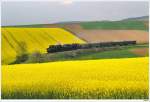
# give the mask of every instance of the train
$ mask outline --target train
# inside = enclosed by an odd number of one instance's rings
[[[84,49],[97,48],[111,47],[120,46],[135,45],[136,43],[136,41],[117,41],[113,42],[106,42],[94,43],[80,44],[75,43],[71,44],[66,44],[62,45],[58,44],[60,45],[50,45],[47,49],[47,53],[52,53],[59,52],[68,51],[80,49]]]

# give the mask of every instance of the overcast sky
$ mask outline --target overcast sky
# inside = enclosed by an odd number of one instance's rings
[[[105,20],[120,20],[126,18],[132,17],[136,17],[148,15],[149,11],[148,2],[137,1],[131,2],[132,1],[121,2],[117,1],[113,2],[95,1],[91,2],[86,1],[82,2],[72,2],[67,0],[67,1],[62,2],[58,1],[46,1],[42,2],[38,1],[37,2],[27,1],[21,1],[23,2],[15,1],[3,1],[2,4],[2,15],[1,17],[2,21],[2,25],[20,25],[37,24],[54,23],[58,22],[71,21],[86,21]]]

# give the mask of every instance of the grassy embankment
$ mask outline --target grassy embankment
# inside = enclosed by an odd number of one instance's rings
[[[24,63],[36,63],[41,62],[39,63],[44,62],[59,61],[76,60],[84,60],[105,59],[123,58],[127,58],[142,57],[147,57],[148,55],[148,44],[144,44],[142,45],[135,45],[122,47],[116,48],[107,48],[103,49],[99,48],[95,49],[82,49],[71,51],[60,52],[54,53],[44,54],[40,54],[35,56],[36,53],[32,55],[30,55],[29,59]],[[138,54],[132,51],[138,49],[144,49],[145,51],[141,53],[143,54]]]

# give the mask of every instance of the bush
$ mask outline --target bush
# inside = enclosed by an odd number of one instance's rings
[[[17,59],[13,62],[9,64],[17,64],[24,63],[27,59],[28,61],[28,56],[27,47],[26,43],[22,41],[18,42],[18,45],[16,46],[17,50],[16,54],[17,53],[16,58]]]
[[[23,55],[18,55],[16,56],[16,60],[13,62],[9,64],[17,64],[24,63],[27,59],[28,61],[28,54],[21,54]]]
[[[76,52],[70,51],[72,52],[64,53],[64,57],[67,58],[73,58],[77,57],[78,54]]]
[[[39,63],[44,62],[44,58],[45,59],[43,55],[39,52],[35,52],[31,54],[26,62],[29,63]]]

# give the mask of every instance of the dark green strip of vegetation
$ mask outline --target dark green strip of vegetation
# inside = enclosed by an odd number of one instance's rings
[[[112,29],[117,30],[115,29],[120,29],[125,30],[123,29],[134,30],[148,30],[148,26],[147,28],[145,24],[143,23],[145,22],[139,21],[105,21],[99,22],[100,21],[96,22],[84,22],[79,24],[85,29]]]
[[[100,52],[102,53],[99,52],[92,54],[89,55],[89,54],[84,55],[84,54],[77,58],[74,59],[81,59],[79,60],[84,59],[82,60],[87,59],[106,59],[121,58],[128,58],[139,57],[139,56],[134,54],[127,50],[116,50],[114,51],[110,51]]]

